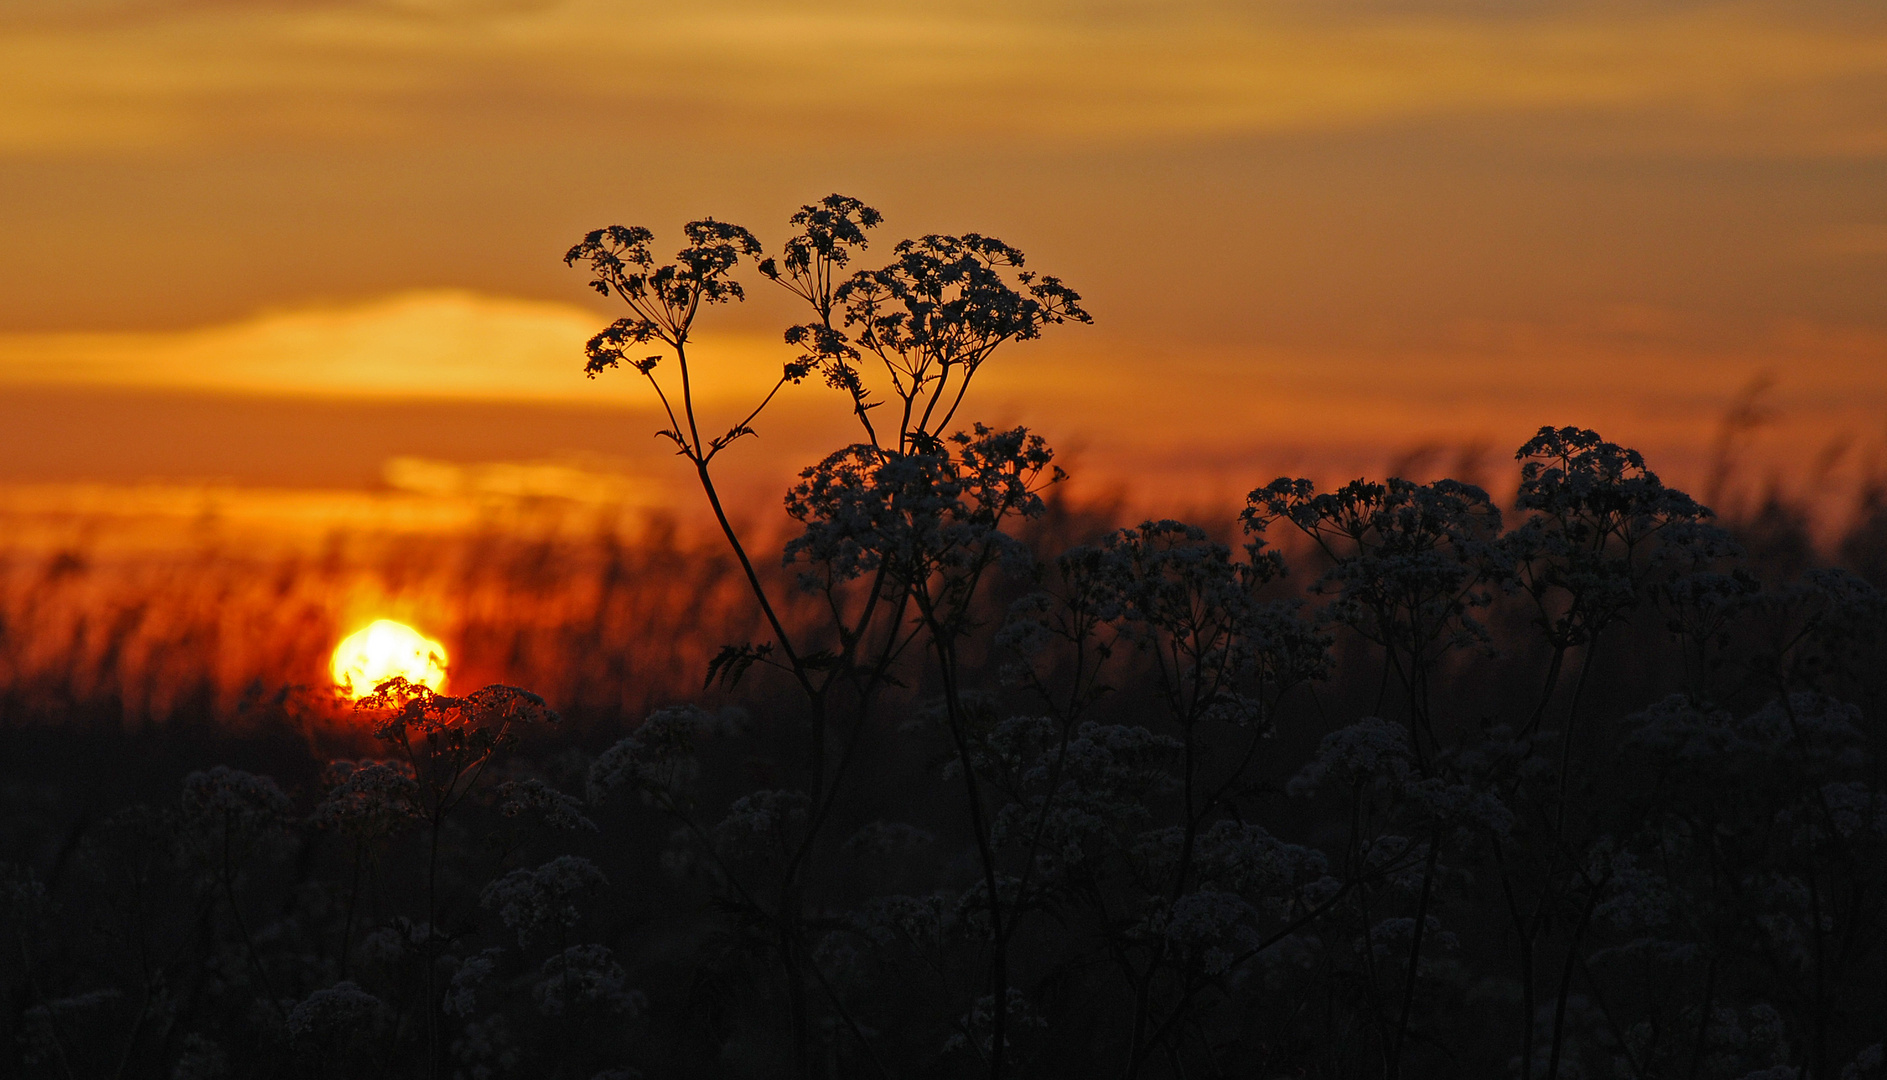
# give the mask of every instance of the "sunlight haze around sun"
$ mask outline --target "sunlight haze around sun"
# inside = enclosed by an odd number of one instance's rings
[[[381,618],[347,637],[335,649],[332,660],[333,683],[349,698],[360,698],[391,678],[400,677],[411,683],[424,685],[436,693],[444,691],[447,668],[446,651],[441,643],[429,639],[407,625]]]

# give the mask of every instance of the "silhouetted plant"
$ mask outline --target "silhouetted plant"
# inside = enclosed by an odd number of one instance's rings
[[[1580,428],[1544,428],[1525,445],[1512,528],[1484,490],[1458,481],[1359,480],[1328,492],[1282,478],[1247,498],[1242,549],[1211,529],[1160,519],[1121,529],[1055,502],[1059,469],[1039,435],[962,421],[969,385],[998,348],[1086,316],[1075,294],[987,236],[923,237],[860,269],[877,211],[837,194],[800,210],[776,257],[737,225],[691,222],[675,259],[659,264],[647,229],[599,229],[568,255],[630,313],[590,342],[589,371],[634,366],[667,405],[664,434],[696,475],[731,555],[599,541],[581,586],[555,583],[557,547],[488,555],[517,585],[595,594],[561,632],[583,655],[552,671],[629,674],[630,622],[761,637],[653,653],[708,677],[700,691],[660,673],[641,723],[617,730],[628,695],[586,675],[557,683],[586,722],[559,727],[542,698],[505,686],[453,698],[395,680],[361,702],[357,734],[305,725],[269,744],[313,699],[258,687],[241,736],[173,728],[192,765],[120,770],[113,788],[165,803],[94,814],[90,795],[8,774],[0,907],[10,946],[0,964],[0,1069],[10,1076],[456,1076],[626,1080],[631,1062],[658,1076],[1465,1076],[1861,1080],[1882,1073],[1878,1018],[1887,1006],[1887,739],[1879,723],[1887,602],[1863,576],[1736,540],[1631,451]],[[816,376],[837,392],[857,434],[800,474],[786,494],[778,565],[722,508],[713,465],[788,387]],[[725,427],[699,414],[689,353],[702,313],[739,298],[747,263],[808,306],[777,379]],[[104,788],[103,762],[150,752],[138,735],[97,735],[66,772]],[[723,616],[689,619],[637,607],[696,603],[674,580],[698,573]],[[49,597],[89,572],[77,560],[39,585]],[[194,761],[224,751],[282,778]],[[1306,542],[1290,560],[1273,546],[1283,525]],[[727,608],[726,589],[745,588],[753,615]],[[303,752],[327,738],[342,760]]]
[[[726,279],[741,257],[758,255],[761,246],[746,230],[709,220],[689,224],[677,263],[655,269],[648,229],[615,227],[591,233],[565,257],[590,267],[594,289],[623,298],[633,313],[590,341],[590,374],[627,361],[648,379],[669,412],[667,436],[687,458],[773,632],[773,641],[725,648],[708,672],[733,682],[758,662],[790,672],[812,706],[802,818],[775,831],[782,858],[777,901],[749,912],[760,924],[776,923],[779,954],[787,975],[798,1070],[809,1074],[812,1052],[799,875],[812,858],[872,701],[889,683],[891,666],[922,633],[943,683],[944,714],[962,769],[992,927],[991,1002],[1008,1002],[1007,933],[987,810],[972,768],[958,652],[987,572],[1021,549],[1001,528],[1009,520],[1041,513],[1037,483],[1056,479],[1045,443],[1021,430],[946,434],[975,375],[1002,343],[1036,338],[1047,325],[1089,319],[1076,294],[1055,278],[1024,271],[1021,252],[978,233],[898,242],[888,265],[838,278],[882,216],[853,198],[834,195],[793,215],[800,232],[758,270],[810,305],[818,321],[788,328],[785,341],[803,350],[749,414],[716,435],[702,436],[685,352],[701,306],[744,298],[739,285]],[[785,548],[787,563],[806,562],[797,583],[822,597],[831,618],[826,646],[805,645],[790,634],[720,501],[709,467],[719,453],[744,435],[781,389],[816,372],[847,395],[867,440],[842,450],[805,472],[786,504],[805,531]],[[859,368],[867,354],[879,361],[898,411],[894,430],[874,424],[872,381]],[[675,350],[681,391],[673,401],[655,374],[660,355],[628,358],[631,347],[658,341]],[[826,744],[840,688],[854,704],[847,743],[832,762]],[[992,1007],[991,1076],[1005,1068],[1007,1011]],[[755,909],[757,893],[729,875],[744,906]],[[844,1012],[828,985],[826,998]]]
[[[393,785],[397,797],[407,800],[427,830],[424,921],[409,928],[408,937],[423,972],[422,1016],[427,1036],[427,1075],[435,1075],[441,1061],[439,1018],[441,992],[437,984],[438,962],[453,934],[440,926],[439,877],[442,833],[450,813],[474,793],[496,755],[515,747],[521,726],[555,723],[560,719],[537,695],[509,686],[491,685],[464,697],[448,697],[396,676],[356,703],[357,710],[377,718],[374,737],[397,748],[411,773],[412,785]],[[358,769],[341,782],[343,787],[360,773]]]

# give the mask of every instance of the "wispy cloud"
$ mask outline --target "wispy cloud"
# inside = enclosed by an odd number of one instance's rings
[[[82,333],[20,333],[0,335],[0,385],[78,385],[351,400],[453,400],[653,407],[655,398],[631,371],[590,380],[583,373],[583,343],[607,321],[586,309],[556,303],[492,297],[455,290],[412,291],[352,305],[322,305],[267,312],[237,322],[182,331]],[[771,340],[737,336],[703,346],[696,360],[697,391],[713,402],[738,394],[777,371],[791,352]]]
[[[1632,304],[1585,312],[1564,322],[1464,325],[1450,341],[1390,350],[1324,347],[1133,348],[1067,335],[1006,350],[979,380],[971,415],[993,424],[1026,423],[1052,437],[1087,482],[1224,502],[1287,465],[1344,480],[1419,447],[1514,446],[1540,423],[1578,423],[1658,452],[1676,480],[1702,476],[1706,448],[1730,399],[1759,372],[1777,376],[1760,458],[1766,471],[1791,475],[1838,438],[1875,452],[1887,386],[1887,336],[1874,329],[1780,321],[1746,342],[1701,335],[1698,314]],[[576,306],[432,289],[343,306],[298,307],[183,332],[0,334],[0,403],[20,387],[114,389],[130,408],[197,416],[205,393],[245,409],[268,397],[271,417],[302,409],[320,416],[297,426],[301,447],[266,425],[219,433],[148,415],[91,435],[64,415],[9,413],[4,437],[58,461],[62,475],[168,475],[150,438],[214,440],[213,448],[178,460],[243,458],[242,468],[273,458],[305,483],[357,483],[361,455],[396,458],[372,479],[403,491],[467,500],[594,497],[613,505],[663,505],[685,481],[652,433],[660,423],[653,394],[633,371],[583,378],[582,343],[606,317]],[[789,391],[761,423],[762,438],[726,458],[741,491],[770,505],[792,470],[852,434],[842,397],[812,380]],[[710,422],[738,418],[771,383],[789,350],[776,339],[708,327],[693,352],[696,396]],[[403,421],[411,402],[474,413],[523,405],[537,407],[529,431],[442,435],[442,423]],[[630,465],[561,454],[584,451],[637,455]]]
[[[1529,5],[1161,2],[964,4],[759,2],[627,3],[604,0],[307,0],[241,4],[206,0],[18,4],[0,23],[0,152],[31,155],[317,140],[582,140],[601,139],[890,140],[953,137],[1089,142],[1340,128],[1443,116],[1584,113],[1655,116],[1668,128],[1722,127],[1755,146],[1827,153],[1876,153],[1887,149],[1887,12],[1859,5],[1747,3]]]

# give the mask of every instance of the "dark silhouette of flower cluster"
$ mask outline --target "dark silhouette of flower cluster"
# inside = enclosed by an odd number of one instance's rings
[[[884,267],[859,269],[881,214],[836,194],[799,210],[777,256],[738,225],[698,220],[672,262],[658,264],[647,228],[590,232],[566,257],[631,311],[589,342],[589,373],[630,366],[661,396],[668,438],[693,471],[758,613],[758,640],[728,642],[707,664],[698,698],[657,707],[632,727],[562,722],[537,695],[501,685],[453,698],[395,679],[359,703],[378,749],[275,778],[222,766],[190,772],[165,806],[133,804],[9,847],[0,900],[15,947],[4,963],[9,1068],[22,1076],[907,1077],[1460,1076],[1862,1080],[1883,1074],[1880,1017],[1887,1013],[1886,601],[1876,580],[1832,565],[1779,575],[1692,497],[1665,486],[1637,453],[1577,427],[1543,428],[1525,444],[1511,518],[1486,490],[1454,480],[1358,480],[1328,492],[1289,476],[1257,487],[1226,530],[1158,519],[1123,528],[1068,513],[1053,453],[1040,434],[959,420],[971,381],[1004,347],[1089,318],[1077,294],[992,237],[934,235],[895,244]],[[857,433],[790,485],[779,561],[763,560],[723,506],[713,467],[785,389],[820,376]],[[701,415],[688,354],[703,311],[745,297],[736,272],[748,266],[808,306],[777,380],[729,424]]]

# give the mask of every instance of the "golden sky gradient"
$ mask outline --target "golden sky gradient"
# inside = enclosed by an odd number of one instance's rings
[[[1360,3],[1355,0],[927,3],[759,0],[659,4],[566,0],[13,0],[3,60],[9,108],[0,145],[22,154],[194,150],[284,142],[442,144],[447,128],[526,142],[587,140],[633,125],[643,137],[685,141],[732,137],[773,146],[869,138],[923,147],[940,138],[1071,144],[1340,128],[1455,114],[1650,113],[1704,128],[1696,144],[1777,152],[1873,154],[1887,146],[1874,83],[1887,71],[1887,30],[1867,3]]]
[[[840,189],[885,210],[888,234],[977,230],[1001,236],[1082,291],[1098,321],[1016,351],[986,386],[985,417],[1032,422],[1108,482],[1219,500],[1287,470],[1328,476],[1499,459],[1540,423],[1581,423],[1644,445],[1677,481],[1701,483],[1722,413],[1763,372],[1772,419],[1748,452],[1751,477],[1842,491],[1887,463],[1887,12],[1876,0],[1545,2],[1533,0],[1120,0],[1063,3],[711,2],[665,5],[588,0],[13,0],[0,9],[0,478],[10,483],[220,479],[251,486],[385,487],[392,459],[474,468],[602,454],[632,473],[663,468],[632,379],[583,380],[577,346],[608,314],[557,259],[580,231],[613,221],[647,224],[671,244],[683,219],[710,214],[743,222],[772,242],[797,204]],[[773,336],[793,311],[758,287],[753,302],[707,326],[712,392],[729,405],[782,358]],[[773,484],[781,461],[843,436],[842,413],[809,386],[781,413],[754,490]]]

